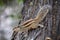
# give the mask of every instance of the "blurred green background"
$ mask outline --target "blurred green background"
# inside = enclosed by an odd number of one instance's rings
[[[19,22],[22,18],[21,11],[24,5],[23,6],[23,2],[26,0],[0,0],[0,40],[10,40],[11,39],[12,31],[13,28],[18,25]]]

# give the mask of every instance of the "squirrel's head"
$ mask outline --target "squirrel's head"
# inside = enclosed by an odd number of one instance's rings
[[[42,9],[45,10],[47,9],[52,10],[52,6],[50,5],[46,5],[42,6]]]
[[[52,10],[52,6],[50,5],[45,5],[41,7],[41,11],[45,12],[43,13],[47,12],[48,9],[49,11]]]
[[[52,9],[52,6],[48,5],[45,5],[41,7],[40,12],[47,13],[45,12],[49,13],[47,12]]]

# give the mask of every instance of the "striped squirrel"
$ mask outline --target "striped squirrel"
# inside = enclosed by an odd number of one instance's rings
[[[41,22],[45,17],[49,11],[51,7],[50,5],[44,5],[44,6],[40,8],[38,12],[36,17],[34,19],[30,19],[19,25],[21,27],[16,27],[12,30],[14,31],[13,35],[15,35],[20,31],[21,32],[25,32],[32,28],[32,29],[37,28],[38,24],[39,26],[39,22]],[[40,24],[40,26],[41,26],[41,25]]]

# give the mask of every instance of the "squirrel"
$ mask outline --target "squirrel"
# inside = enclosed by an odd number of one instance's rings
[[[30,19],[19,25],[21,27],[16,27],[12,30],[14,31],[13,35],[16,35],[16,33],[20,32],[18,31],[22,32],[25,32],[32,28],[32,29],[37,28],[37,27],[40,21],[41,22],[43,20],[49,11],[51,7],[50,5],[44,5],[43,8],[42,6],[40,10],[39,8],[39,10],[36,17],[34,19]],[[41,25],[40,24],[40,26],[41,26]]]

